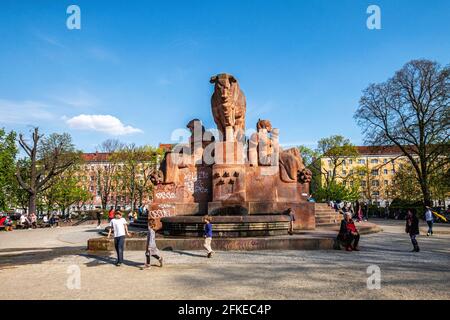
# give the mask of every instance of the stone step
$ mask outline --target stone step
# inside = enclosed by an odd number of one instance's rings
[[[335,217],[316,217],[316,222],[331,221],[339,221],[342,220]]]

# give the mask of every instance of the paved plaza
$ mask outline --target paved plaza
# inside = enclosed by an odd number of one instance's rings
[[[450,299],[449,283],[450,279],[450,225],[437,225],[434,238],[422,235],[418,238],[421,249],[421,253],[410,253],[411,245],[408,237],[404,232],[404,222],[377,220],[384,232],[362,236],[361,252],[351,252],[327,250],[323,251],[239,251],[217,252],[213,259],[206,259],[202,251],[163,252],[166,264],[163,268],[153,267],[149,270],[142,270],[143,252],[133,251],[125,252],[126,265],[119,267],[113,266],[114,254],[86,252],[86,240],[99,235],[93,226],[64,227],[52,229],[22,230],[0,233],[0,276],[2,280],[0,299]],[[377,265],[381,271],[381,288],[372,290],[367,289],[367,267]],[[79,269],[80,273],[79,289],[72,279]]]

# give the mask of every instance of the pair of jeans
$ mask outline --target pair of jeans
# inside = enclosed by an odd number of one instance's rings
[[[428,230],[428,234],[429,232],[432,236],[433,233],[433,229],[432,231],[433,225],[433,221],[427,221],[428,227],[429,227]]]
[[[410,238],[412,243],[415,249],[418,245],[418,243],[416,239],[416,234],[410,234]]]
[[[117,263],[123,263],[123,254],[124,250],[125,236],[114,237],[114,243],[117,255]]]

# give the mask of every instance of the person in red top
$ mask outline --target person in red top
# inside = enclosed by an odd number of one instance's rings
[[[116,218],[115,217],[115,211],[113,207],[112,206],[108,214],[108,222],[110,223],[112,219]]]
[[[344,218],[341,223],[341,226],[338,237],[345,245],[346,250],[349,251],[359,251],[358,245],[360,237],[350,213],[345,213]]]

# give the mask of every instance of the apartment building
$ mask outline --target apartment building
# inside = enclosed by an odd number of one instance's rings
[[[336,180],[344,184],[351,184],[358,183],[360,188],[361,200],[366,201],[379,206],[386,206],[393,200],[389,191],[389,188],[392,184],[396,171],[400,169],[408,163],[408,159],[404,156],[398,147],[389,146],[385,147],[365,146],[356,146],[359,156],[342,159],[342,163],[336,169]],[[321,165],[322,171],[331,174],[334,166],[330,158],[324,156],[321,160]],[[322,176],[322,185],[326,182]]]

